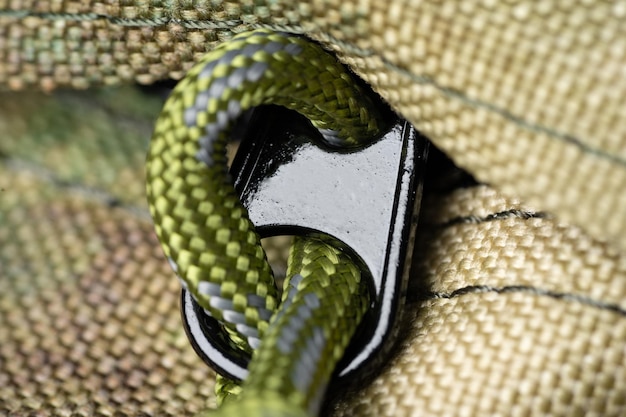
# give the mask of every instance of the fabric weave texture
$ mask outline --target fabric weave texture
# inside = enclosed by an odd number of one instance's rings
[[[626,416],[626,279],[626,53],[626,6],[623,2],[563,1],[472,2],[335,0],[289,1],[152,0],[56,1],[0,0],[0,271],[0,414],[12,416],[171,416],[190,415],[214,404],[214,375],[194,354],[184,335],[178,312],[179,285],[160,251],[145,204],[143,165],[150,133],[163,101],[133,85],[180,77],[204,53],[234,34],[257,26],[303,34],[323,43],[462,170],[442,158],[430,158],[409,290],[409,303],[400,344],[391,360],[374,379],[359,381],[328,404],[328,414],[337,416],[486,415]],[[269,251],[272,259],[285,252],[280,244]]]

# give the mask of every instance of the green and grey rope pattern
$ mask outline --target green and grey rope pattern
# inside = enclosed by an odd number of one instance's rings
[[[286,361],[291,376],[283,376],[290,389],[274,387],[273,393],[311,411],[333,368],[360,319],[368,300],[357,270],[347,256],[323,243],[299,243],[303,255],[292,252],[292,279],[281,309],[268,330],[269,321],[277,308],[277,290],[257,234],[231,183],[225,153],[230,125],[247,109],[264,104],[278,104],[300,112],[310,120],[330,145],[340,147],[356,146],[373,140],[380,129],[380,117],[375,106],[338,61],[319,46],[303,38],[262,30],[240,34],[207,54],[174,89],[157,122],[147,160],[147,194],[157,233],[172,268],[200,306],[243,340],[242,349],[250,350],[267,345],[254,355],[247,390],[256,393],[256,388],[271,389],[262,375],[279,373],[274,366],[278,360]],[[338,313],[353,308],[356,312]],[[266,338],[275,342],[259,343]],[[310,364],[320,364],[309,370]]]
[[[290,252],[287,275],[281,306],[274,316],[259,348],[254,353],[250,365],[248,378],[244,381],[241,395],[235,400],[225,401],[222,415],[243,415],[244,410],[249,410],[248,415],[256,416],[260,409],[272,416],[281,415],[317,415],[324,393],[336,364],[341,357],[358,324],[369,306],[368,286],[363,284],[360,269],[350,257],[337,248],[313,238],[296,238]]]

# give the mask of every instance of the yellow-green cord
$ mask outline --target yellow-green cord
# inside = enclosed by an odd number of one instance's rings
[[[239,334],[251,347],[256,347],[277,304],[277,292],[257,234],[234,190],[227,172],[225,149],[228,139],[228,128],[242,112],[251,107],[263,104],[280,104],[300,112],[309,118],[329,142],[337,146],[350,146],[371,141],[379,132],[380,118],[377,108],[340,63],[318,45],[300,37],[259,30],[239,35],[211,52],[189,72],[173,91],[157,121],[147,160],[147,196],[156,231],[170,264],[197,302],[211,315]]]
[[[265,403],[279,415],[315,415],[331,374],[368,304],[367,294],[358,269],[341,251],[318,240],[300,240],[292,253],[289,284],[299,290],[287,289],[287,296],[269,328],[269,321],[277,308],[277,290],[257,234],[234,190],[227,171],[225,150],[230,126],[245,109],[264,104],[279,104],[300,112],[310,119],[331,146],[348,147],[371,142],[380,131],[381,119],[378,109],[339,62],[318,45],[303,38],[264,30],[240,34],[208,54],[175,88],[157,122],[147,160],[147,195],[157,234],[171,266],[199,305],[236,335],[243,350],[261,347],[254,355],[241,399],[226,405],[225,412],[232,407],[249,407],[259,415],[267,415],[257,405]]]
[[[363,282],[360,270],[350,257],[335,247],[315,238],[296,238],[291,249],[287,274],[281,307],[274,316],[259,348],[254,353],[249,369],[249,376],[244,382],[239,396],[235,384],[226,380],[221,382],[230,386],[221,392],[225,394],[235,394],[235,398],[229,398],[219,413],[211,414],[217,416],[302,415],[317,416],[327,386],[336,364],[341,357],[369,305],[368,286]]]

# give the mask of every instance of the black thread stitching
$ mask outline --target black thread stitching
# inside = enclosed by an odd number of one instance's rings
[[[540,296],[544,296],[559,300],[568,301],[585,305],[599,309],[612,312],[626,317],[626,309],[615,303],[610,303],[597,300],[585,296],[548,290],[526,285],[515,285],[496,287],[485,285],[471,285],[454,290],[451,292],[424,292],[420,294],[409,295],[410,301],[417,302],[438,299],[451,299],[470,294],[494,293],[498,294],[519,293],[525,293]]]
[[[515,209],[511,209],[503,211],[489,214],[485,216],[481,216],[471,215],[455,217],[445,222],[433,225],[434,228],[447,228],[455,225],[466,224],[479,224],[488,222],[508,219],[512,218],[527,219],[536,218],[543,219],[549,217],[545,212],[534,212]]]

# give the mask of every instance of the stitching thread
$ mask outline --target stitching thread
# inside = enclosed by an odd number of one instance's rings
[[[420,294],[409,295],[410,300],[415,302],[432,300],[437,299],[451,299],[466,295],[473,294],[494,293],[498,294],[519,293],[525,293],[540,296],[550,297],[550,298],[578,303],[599,309],[612,312],[620,315],[626,317],[626,309],[615,303],[611,303],[593,299],[585,296],[569,293],[554,291],[526,285],[513,285],[497,287],[486,285],[471,285],[454,290],[451,292],[424,292]]]
[[[475,108],[481,108],[497,114],[510,121],[520,127],[535,133],[542,133],[575,146],[585,153],[590,154],[617,164],[626,167],[626,160],[618,155],[612,154],[597,148],[592,147],[581,139],[573,135],[555,130],[540,124],[530,122],[525,120],[520,116],[515,115],[506,110],[488,102],[483,100],[471,98],[460,91],[440,84],[430,77],[421,75],[414,74],[408,70],[393,63],[381,56],[381,60],[386,67],[408,77],[415,82],[419,84],[432,86],[448,97],[455,98]]]
[[[440,228],[445,228],[461,224],[478,224],[492,221],[503,220],[512,218],[527,219],[536,218],[543,219],[549,217],[545,212],[534,212],[515,209],[511,209],[503,211],[489,214],[485,216],[481,216],[471,215],[455,217],[443,223],[433,225],[433,227]]]

